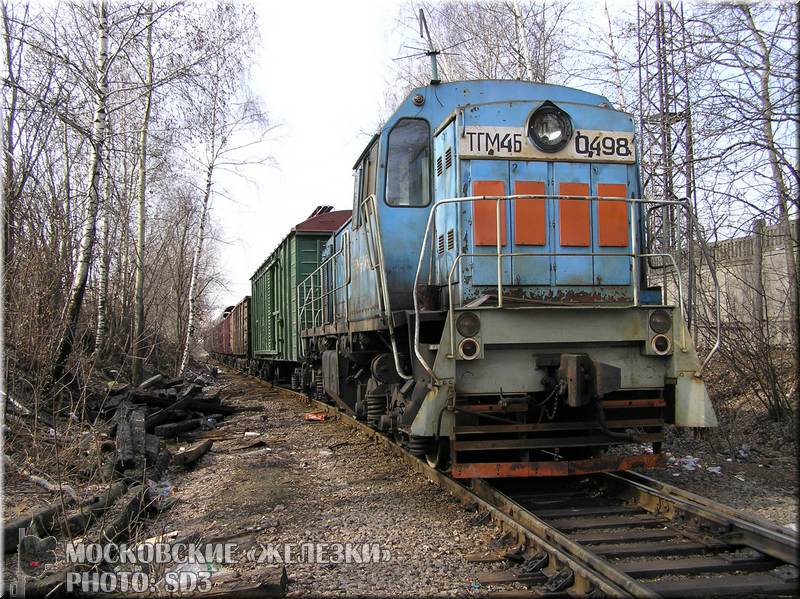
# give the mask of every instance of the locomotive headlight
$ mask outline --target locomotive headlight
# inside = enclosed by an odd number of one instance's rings
[[[650,314],[649,321],[649,325],[652,331],[659,334],[665,333],[672,328],[672,319],[669,313],[664,310],[655,310]]]
[[[571,119],[565,112],[549,102],[545,102],[542,106],[537,109],[530,118],[528,129],[529,136],[536,147],[543,151],[551,153],[557,152],[564,148],[572,136],[573,130]]]
[[[655,353],[661,355],[665,355],[671,351],[671,343],[668,337],[664,335],[660,334],[654,337],[651,341],[651,345]]]
[[[478,357],[480,350],[480,344],[474,339],[468,338],[461,341],[458,348],[461,357],[466,360],[473,360]]]
[[[456,320],[456,328],[460,335],[464,337],[474,337],[480,331],[480,320],[477,315],[471,312],[465,312],[460,314]]]

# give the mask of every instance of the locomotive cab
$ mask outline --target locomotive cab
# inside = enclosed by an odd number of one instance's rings
[[[375,426],[402,437],[411,450],[460,478],[564,475],[658,465],[665,426],[715,426],[715,417],[699,374],[701,367],[683,318],[680,300],[671,304],[662,290],[648,287],[648,259],[673,259],[648,252],[644,213],[651,207],[666,204],[642,198],[632,117],[611,107],[604,97],[568,88],[511,81],[478,81],[433,85],[413,91],[356,162],[353,218],[329,242],[327,262],[304,285],[319,286],[318,303],[304,306],[305,314],[318,315],[301,327],[313,376],[321,380],[325,394]]]

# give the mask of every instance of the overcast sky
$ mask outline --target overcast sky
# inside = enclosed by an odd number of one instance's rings
[[[223,239],[221,263],[228,273],[229,287],[216,298],[218,309],[235,303],[250,292],[250,276],[294,225],[306,219],[317,205],[329,204],[338,209],[349,209],[352,197],[352,166],[369,139],[369,134],[379,121],[392,58],[397,56],[403,39],[397,30],[398,2],[332,2],[328,3],[258,2],[262,43],[252,74],[253,91],[263,99],[273,124],[280,125],[269,134],[270,141],[258,150],[261,156],[271,155],[276,165],[252,167],[241,177],[220,173],[211,216],[220,227]]]

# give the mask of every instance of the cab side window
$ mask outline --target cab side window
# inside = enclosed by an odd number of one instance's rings
[[[354,194],[353,217],[353,227],[356,228],[362,223],[362,204],[365,199],[376,192],[377,167],[378,155],[378,143],[376,138],[371,147],[365,152],[364,157],[358,165],[354,173]]]
[[[390,132],[388,138],[385,200],[388,205],[413,207],[426,206],[430,200],[430,127],[426,120],[405,118],[399,120]]]
[[[360,216],[361,190],[363,182],[363,167],[360,163],[357,168],[353,173],[354,182],[353,203],[353,216],[352,221],[353,227],[358,227],[360,223]]]

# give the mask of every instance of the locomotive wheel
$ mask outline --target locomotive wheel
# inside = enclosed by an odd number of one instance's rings
[[[445,470],[449,467],[450,463],[449,455],[450,451],[449,438],[444,437],[433,441],[434,445],[433,451],[425,454],[425,458],[429,466],[430,466],[439,470]]]

